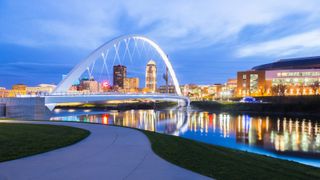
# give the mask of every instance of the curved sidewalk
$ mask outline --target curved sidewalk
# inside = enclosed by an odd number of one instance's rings
[[[64,122],[47,122],[25,121],[7,121],[1,120],[0,122],[10,122],[44,124],[63,125],[82,128],[91,131],[91,135],[85,139],[73,145],[62,148],[45,153],[20,159],[0,163],[0,180],[12,179],[17,180],[21,179],[25,180],[72,179],[154,179],[210,179],[174,165],[162,159],[153,153],[148,138],[142,133],[132,129],[110,126],[95,124],[91,124]]]

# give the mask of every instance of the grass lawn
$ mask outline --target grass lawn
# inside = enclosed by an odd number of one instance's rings
[[[185,168],[204,175],[218,179],[275,179],[284,180],[291,179],[289,180],[300,179],[320,179],[320,168],[317,168],[292,162],[255,154],[207,144],[194,141],[183,138],[156,133],[147,131],[143,131],[147,136],[151,142],[153,151],[161,157],[172,163]]]
[[[69,145],[77,142],[87,137],[90,133],[89,131],[82,129],[72,127],[51,125],[29,124],[4,123],[0,123],[0,162],[10,160],[45,152]]]

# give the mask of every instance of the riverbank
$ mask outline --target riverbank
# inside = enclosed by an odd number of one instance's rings
[[[86,130],[72,127],[64,126],[47,125],[31,124],[22,124],[4,123],[0,123],[0,130],[1,134],[0,139],[0,162],[5,161],[11,160],[33,155],[50,151],[76,143],[85,138],[91,133]]]
[[[308,104],[308,102],[295,101],[289,102],[283,101],[285,102],[279,102],[273,101],[275,102],[257,103],[252,103],[230,102],[208,101],[191,101],[191,105],[193,108],[209,112],[220,112],[237,113],[243,113],[255,115],[283,116],[296,117],[302,116],[305,118],[320,118],[320,100],[318,101],[313,101]]]
[[[320,179],[320,169],[313,167],[293,162],[241,151],[203,143],[179,137],[166,135],[147,131],[141,131],[145,133],[151,142],[153,151],[161,157],[172,163],[201,174],[218,179],[228,179],[232,180],[237,179],[280,179],[278,180],[289,179],[293,180],[296,179]]]

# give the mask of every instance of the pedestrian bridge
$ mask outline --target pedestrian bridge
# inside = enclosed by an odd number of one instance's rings
[[[136,94],[114,93],[94,94],[64,93],[65,94],[59,93],[61,94],[53,94],[45,96],[45,104],[48,108],[49,110],[53,110],[56,106],[60,104],[71,103],[101,103],[114,100],[138,100],[142,99],[157,100],[171,101],[178,102],[180,105],[185,106],[189,106],[190,102],[189,98],[186,97],[173,94],[162,94],[158,93],[158,94],[154,93],[146,94]]]
[[[179,83],[174,70],[167,55],[160,47],[160,46],[150,39],[144,36],[136,35],[126,35],[111,40],[96,49],[91,53],[68,73],[68,74],[57,86],[53,91],[53,93],[45,96],[45,104],[51,111],[57,104],[68,103],[98,103],[114,100],[146,99],[161,100],[184,102],[184,106],[189,106],[189,99],[182,95]],[[118,64],[123,64],[123,59],[120,58],[128,56],[132,63],[135,52],[139,50],[137,43],[141,42],[143,46],[140,48],[145,49],[145,45],[147,44],[158,54],[165,66],[168,74],[171,78],[176,94],[143,93],[136,94],[115,92],[107,92],[92,94],[81,94],[81,92],[69,93],[70,87],[81,77],[83,73],[88,73],[89,77],[93,79],[93,70],[100,67],[96,65],[98,62],[102,62],[102,68],[101,73],[97,75],[99,78],[104,71],[104,67],[108,77],[109,77],[108,62],[112,63],[110,67],[113,67],[118,59]],[[123,55],[119,55],[121,45],[124,45],[125,50]],[[114,57],[110,59],[107,58],[112,50]],[[129,47],[134,47],[131,52]]]

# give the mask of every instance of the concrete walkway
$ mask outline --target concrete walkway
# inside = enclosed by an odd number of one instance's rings
[[[16,160],[0,163],[0,180],[5,180],[9,179],[18,180],[41,180],[74,179],[78,180],[83,179],[95,180],[102,179],[156,179],[210,179],[174,165],[162,159],[153,153],[149,141],[145,135],[138,131],[125,128],[94,124],[75,123],[65,122],[46,122],[24,121],[17,121],[21,123],[51,124],[58,125],[64,125],[82,128],[91,131],[91,135],[82,141],[73,145],[55,150],[45,153]],[[0,122],[18,122],[16,121],[5,121],[1,120]]]

